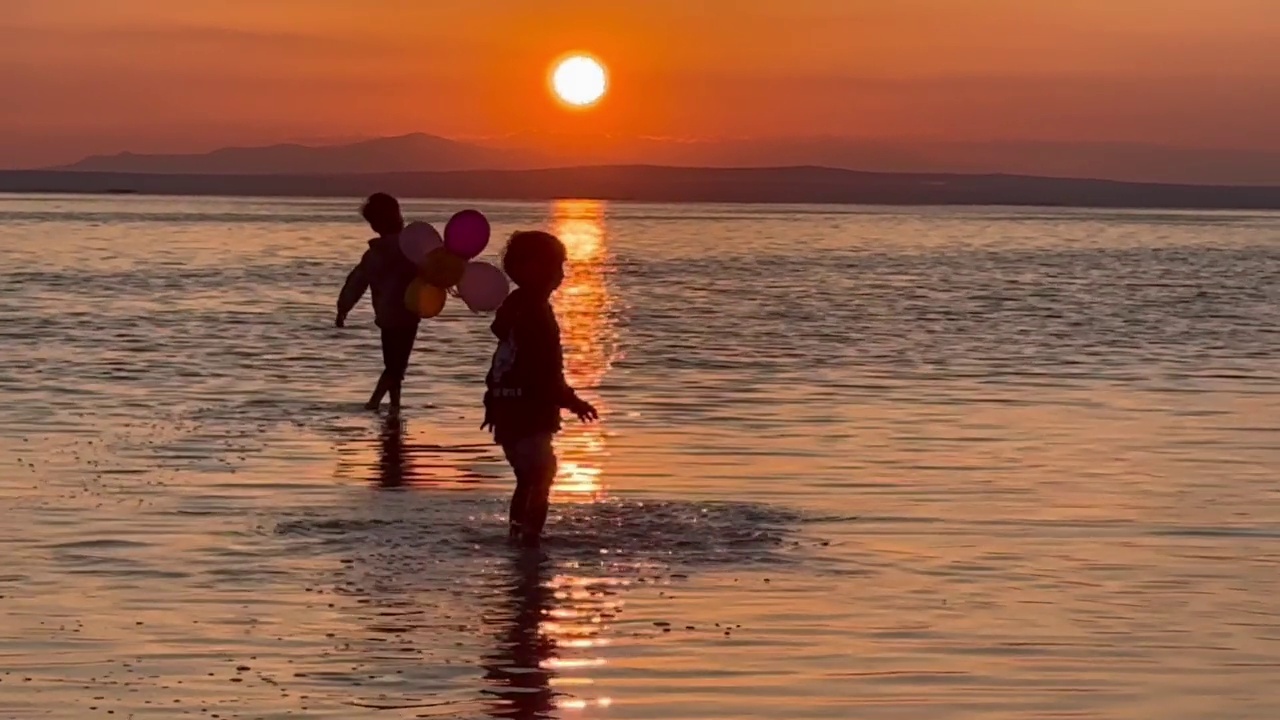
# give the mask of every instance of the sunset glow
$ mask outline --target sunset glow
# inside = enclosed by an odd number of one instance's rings
[[[538,157],[540,164],[829,165],[879,171],[1000,172],[1073,176],[1115,173],[1163,181],[1266,182],[1280,147],[1280,79],[1274,59],[1280,40],[1280,3],[1255,0],[1183,3],[1172,13],[1166,0],[1062,3],[1007,0],[864,2],[821,0],[722,2],[697,11],[678,3],[583,0],[542,3],[493,0],[482,3],[360,3],[353,0],[231,0],[167,3],[151,0],[24,2],[0,21],[0,87],[9,111],[0,111],[0,167],[46,167],[117,152],[182,154],[279,143],[327,144],[419,133],[465,142],[494,140]],[[557,61],[580,51],[602,64],[567,64],[556,82]],[[778,42],[780,31],[805,42]]]

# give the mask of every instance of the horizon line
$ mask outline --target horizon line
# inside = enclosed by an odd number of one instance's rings
[[[255,173],[157,172],[113,170],[79,170],[69,166],[38,168],[0,168],[0,175],[62,175],[78,177],[159,178],[222,180],[294,180],[427,177],[435,176],[488,175],[494,174],[509,175],[585,171],[637,171],[726,172],[791,172],[804,171],[899,179],[998,179],[1080,183],[1149,188],[1221,190],[1280,190],[1280,184],[1245,184],[1193,183],[1121,180],[1102,177],[1003,172],[883,171],[801,163],[797,164],[726,166],[708,165],[679,165],[644,163],[588,163],[524,168],[475,168],[440,170],[400,170],[369,172],[287,172]]]

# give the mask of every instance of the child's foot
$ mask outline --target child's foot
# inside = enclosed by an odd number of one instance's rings
[[[364,409],[368,411],[375,411],[379,410],[380,406],[380,402],[370,401],[364,405]]]
[[[520,524],[513,522],[509,524],[508,541],[511,543],[517,543],[521,541],[522,535]]]

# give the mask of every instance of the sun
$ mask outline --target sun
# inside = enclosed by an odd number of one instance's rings
[[[601,62],[591,56],[583,54],[575,54],[564,58],[555,64],[551,77],[552,90],[559,99],[570,106],[580,108],[589,107],[599,102],[605,94],[608,84],[607,72]]]

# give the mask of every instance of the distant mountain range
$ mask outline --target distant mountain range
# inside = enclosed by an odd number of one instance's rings
[[[329,145],[281,144],[261,147],[227,148],[199,154],[120,154],[89,157],[70,165],[51,169],[59,171],[199,175],[319,175],[533,169],[563,167],[643,164],[684,167],[731,168],[815,166],[886,173],[941,174],[1006,174],[1184,184],[1280,185],[1280,152],[1188,148],[1122,143],[1002,142],[972,143],[831,138],[688,141],[636,138],[523,136],[468,143],[420,133]]]
[[[39,171],[0,172],[0,191],[123,192],[162,194],[360,196],[378,189],[410,197],[540,200],[567,197],[646,201],[824,203],[1061,205],[1065,206],[1280,209],[1280,153],[1181,149],[1156,146],[1043,143],[961,143],[862,141],[849,139],[682,141],[656,139],[529,136],[470,143],[422,134],[323,145],[283,144],[176,155],[122,154],[90,157],[68,166]]]
[[[919,205],[1009,205],[1280,210],[1280,186],[1202,186],[1020,176],[899,173],[873,173],[821,167],[730,168],[690,168],[628,165],[532,170],[478,170],[360,174],[179,174],[72,171],[0,171],[0,192],[125,192],[198,195],[359,197],[374,191],[387,191],[404,197],[533,200],[560,198],[678,202],[807,203]]]
[[[404,136],[372,139],[343,144],[314,146],[298,144],[281,144],[258,147],[231,147],[198,154],[137,154],[128,152],[111,155],[90,156],[71,165],[52,169],[67,171],[228,175],[288,174],[293,175],[334,174],[357,174],[432,170],[445,171],[487,168],[498,169],[511,168],[517,161],[518,153],[424,134],[413,134]]]

